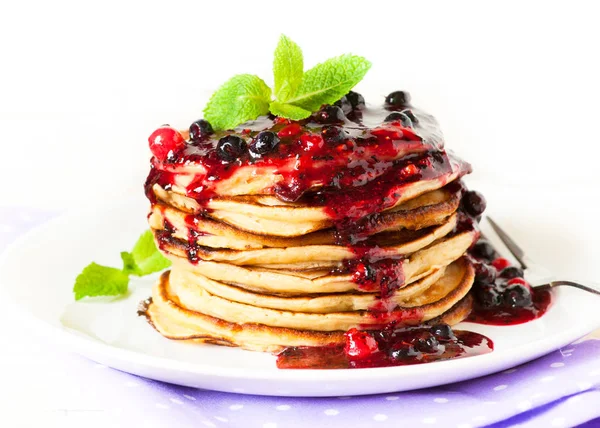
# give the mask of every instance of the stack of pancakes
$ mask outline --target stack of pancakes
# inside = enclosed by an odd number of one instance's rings
[[[344,332],[351,328],[379,329],[391,322],[398,326],[437,323],[456,324],[470,313],[472,302],[469,293],[474,277],[473,266],[464,256],[478,234],[460,211],[462,188],[457,182],[469,169],[437,145],[426,146],[430,153],[436,151],[446,156],[446,170],[430,179],[424,176],[401,183],[392,203],[371,207],[367,215],[350,219],[332,216],[330,209],[306,196],[323,189],[322,185],[312,185],[305,194],[293,202],[277,196],[273,180],[284,179],[254,163],[238,163],[234,174],[210,188],[210,198],[198,199],[198,191],[191,192],[187,176],[200,174],[201,163],[162,164],[153,160],[153,170],[168,170],[170,180],[148,179],[147,188],[152,204],[149,221],[160,249],[172,262],[172,269],[161,276],[144,311],[152,325],[166,338],[240,347],[251,350],[275,352],[290,346],[316,346],[344,343]],[[352,240],[342,233],[341,224],[369,226],[352,228]]]

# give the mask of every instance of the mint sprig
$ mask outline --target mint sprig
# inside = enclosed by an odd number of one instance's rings
[[[232,129],[242,123],[268,113],[294,120],[300,120],[308,117],[324,104],[332,104],[350,91],[356,84],[362,80],[371,66],[371,62],[360,56],[347,54],[326,60],[304,73],[303,55],[299,46],[283,34],[275,50],[273,63],[274,85],[273,92],[259,76],[245,74],[234,76],[214,93],[204,109],[204,116],[216,130]]]
[[[294,95],[287,99],[286,103],[312,112],[317,110],[324,104],[331,104],[347,94],[357,83],[361,81],[372,64],[363,57],[347,54],[341,56],[329,59],[307,71],[304,75],[301,83]]]
[[[299,46],[286,36],[282,35],[274,53],[273,69],[274,79],[274,92],[276,99],[280,102],[286,102],[296,91],[302,81],[304,69],[303,60],[303,53]]]
[[[271,100],[271,90],[262,79],[257,76],[248,74],[243,74],[235,76],[225,83],[213,94],[204,111],[205,118],[209,121],[214,129],[228,129],[233,128],[239,124],[256,118],[269,112],[269,104]]]
[[[121,269],[100,265],[94,262],[85,267],[77,277],[73,289],[76,301],[85,297],[108,296],[116,296],[125,294],[128,289],[129,275],[143,276],[160,271],[170,266],[171,262],[161,254],[156,247],[152,233],[149,229],[141,235],[133,248],[131,252],[121,252],[121,257],[123,261],[123,268]]]

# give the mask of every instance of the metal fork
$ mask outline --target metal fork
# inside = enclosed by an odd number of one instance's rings
[[[488,216],[487,218],[492,228],[513,256],[518,262],[523,270],[527,270],[529,262],[524,252],[516,243],[493,219]],[[558,286],[569,286],[583,290],[600,296],[600,290],[571,281],[559,280],[557,281],[553,281],[534,287],[537,289],[551,289]]]

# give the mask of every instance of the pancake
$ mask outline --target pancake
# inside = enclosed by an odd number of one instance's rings
[[[288,346],[319,346],[344,343],[344,331],[309,329],[305,330],[247,322],[232,322],[185,308],[179,305],[177,297],[172,295],[169,288],[169,273],[165,272],[153,289],[152,301],[144,308],[145,314],[152,325],[164,336],[171,339],[210,343],[229,346],[237,346],[250,350],[270,352],[277,352]],[[436,316],[423,321],[430,324],[445,323],[452,325],[462,321],[470,312],[472,305],[471,295],[466,294],[458,300],[464,289],[469,287],[474,275],[472,266],[462,260],[444,274],[445,285],[437,290],[453,289],[443,298],[448,297],[444,305],[434,302],[419,308],[399,309],[394,313],[397,319],[411,319],[408,323],[399,322],[399,326],[412,324],[420,322],[413,316],[417,312],[430,315],[440,311],[441,306],[447,308]],[[369,317],[364,315],[357,318],[363,322]],[[447,306],[448,301],[453,301],[453,305]],[[363,327],[362,323],[356,327]]]
[[[283,248],[266,248],[242,251],[225,248],[216,248],[197,246],[192,249],[203,261],[216,261],[239,265],[274,264],[290,264],[298,262],[313,262],[326,261],[332,264],[357,257],[354,251],[346,246],[334,245],[306,245]],[[457,221],[457,215],[452,215],[443,224],[418,231],[401,230],[384,234],[380,234],[371,238],[369,245],[377,248],[377,257],[395,257],[416,252],[448,234],[455,228]],[[170,239],[161,242],[161,246],[166,250],[176,255],[185,256],[190,244],[184,241]]]
[[[204,206],[185,194],[185,190],[179,189],[180,194],[174,187],[167,191],[157,184],[153,184],[152,191],[158,200],[188,214],[199,214],[204,212],[211,217],[233,226],[238,229],[256,234],[286,237],[299,236],[331,227],[332,219],[326,208],[319,206],[300,206],[296,204],[264,205],[247,198],[213,198],[206,201]],[[394,204],[384,211],[392,210],[411,200],[429,192],[439,189],[461,176],[465,172],[457,168],[437,178],[407,183],[399,187],[396,191],[399,195],[396,199]]]
[[[352,293],[318,294],[286,297],[277,295],[251,292],[242,288],[215,281],[196,273],[194,273],[180,269],[171,271],[169,278],[170,289],[181,298],[188,295],[199,295],[205,292],[212,295],[235,302],[266,308],[309,313],[347,312],[348,311],[367,310],[375,305],[379,300],[379,293]],[[433,271],[430,275],[403,287],[399,288],[388,301],[398,305],[409,305],[411,298],[423,293],[444,274],[445,267]]]
[[[149,218],[150,227],[157,230],[163,230],[167,223],[173,231],[172,236],[188,242],[191,230],[195,231],[197,245],[215,248],[227,248],[235,250],[243,250],[258,249],[267,247],[276,248],[334,244],[336,240],[335,231],[331,229],[322,230],[295,237],[283,237],[253,233],[238,229],[223,222],[212,219],[207,216],[193,216],[177,209],[164,204],[155,204],[152,208]],[[370,235],[386,231],[404,229],[417,230],[444,223],[457,210],[460,200],[459,193],[442,188],[422,195],[378,216],[370,221],[368,225],[368,231]],[[254,203],[275,206],[274,197],[254,197]]]
[[[185,258],[169,252],[164,253],[171,260],[173,265],[172,269],[181,269],[198,273],[213,280],[235,285],[248,290],[262,293],[295,295],[302,294],[337,293],[343,292],[362,291],[352,279],[351,274],[337,274],[325,269],[302,271],[278,270],[244,266],[200,260],[197,264],[192,264]],[[428,247],[413,254],[401,261],[406,284],[409,284],[460,258],[472,244],[477,235],[475,231],[469,231],[460,233],[446,239],[438,241]]]

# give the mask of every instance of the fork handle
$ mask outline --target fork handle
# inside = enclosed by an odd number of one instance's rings
[[[565,285],[566,286],[570,286],[581,289],[582,290],[590,292],[597,295],[600,295],[600,290],[580,284],[576,282],[570,281],[565,281],[559,280],[561,281],[551,281],[548,285],[552,288],[559,286]]]

